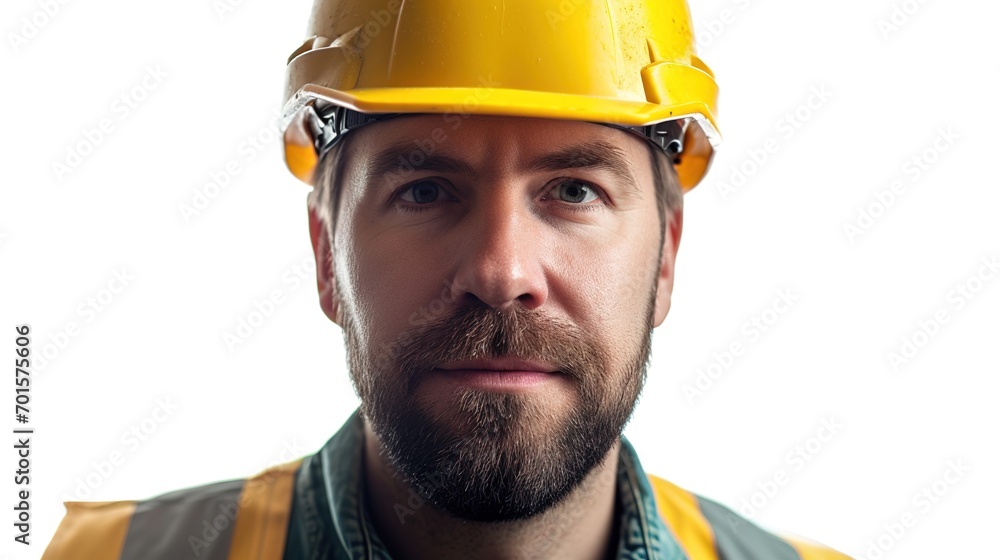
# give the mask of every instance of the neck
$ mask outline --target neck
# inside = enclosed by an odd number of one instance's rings
[[[617,467],[620,444],[616,443],[602,462],[562,501],[548,510],[527,520],[497,523],[472,522],[455,518],[423,501],[385,460],[379,450],[379,442],[366,422],[364,458],[364,490],[367,506],[379,536],[394,558],[402,560],[433,558],[480,558],[486,560],[541,558],[577,558],[585,560],[602,560],[615,545],[614,523]]]

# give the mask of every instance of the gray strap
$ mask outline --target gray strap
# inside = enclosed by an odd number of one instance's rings
[[[223,482],[179,491],[138,503],[127,532],[120,560],[227,560],[235,522],[239,514],[239,501],[245,480]]]

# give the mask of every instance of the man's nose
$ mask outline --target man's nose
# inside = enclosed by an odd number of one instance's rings
[[[542,238],[544,227],[525,204],[524,200],[509,194],[491,197],[489,206],[480,208],[466,219],[458,233],[461,237],[458,268],[452,285],[456,301],[466,301],[475,298],[492,307],[505,308],[518,303],[528,309],[535,309],[546,301],[548,293],[545,271],[541,258],[544,245]]]

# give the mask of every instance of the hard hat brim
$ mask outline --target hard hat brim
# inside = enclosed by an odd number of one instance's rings
[[[302,104],[303,99],[318,99],[365,113],[436,113],[462,115],[470,114],[530,117],[598,122],[628,126],[643,126],[680,118],[699,116],[706,135],[714,146],[721,144],[721,137],[715,124],[714,116],[705,103],[693,102],[670,106],[642,101],[630,101],[557,93],[494,88],[378,88],[339,90],[309,84],[302,87],[286,108],[286,115]]]

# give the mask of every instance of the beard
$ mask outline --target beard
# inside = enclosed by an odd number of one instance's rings
[[[378,349],[364,346],[349,311],[344,313],[344,333],[351,378],[361,400],[361,413],[381,443],[381,451],[391,466],[422,499],[438,510],[468,521],[496,522],[526,519],[548,510],[569,495],[609,453],[630,418],[643,387],[650,353],[655,292],[654,282],[637,346],[631,353],[621,353],[625,340],[599,340],[574,324],[514,305],[502,310],[477,301],[402,334],[391,344]],[[448,361],[513,357],[554,364],[573,390],[569,406],[553,406],[537,395],[505,393],[460,386],[438,407],[420,396],[419,385],[434,368]],[[601,349],[613,347],[615,354]]]

